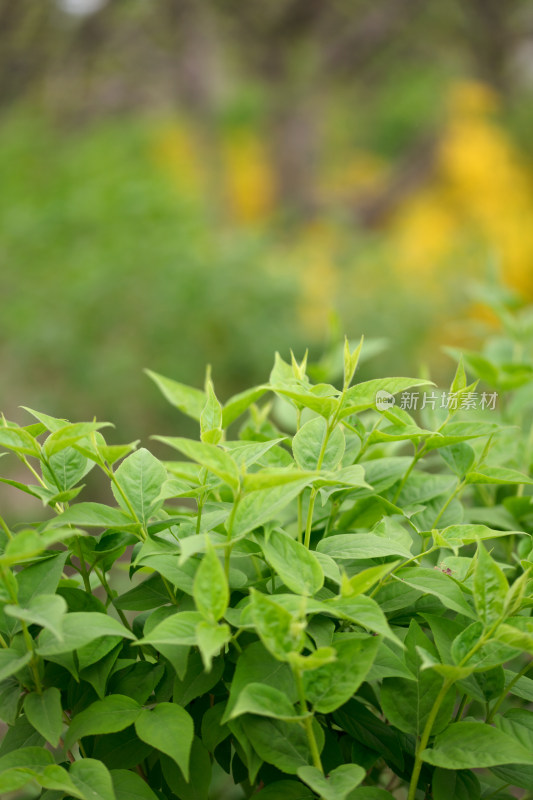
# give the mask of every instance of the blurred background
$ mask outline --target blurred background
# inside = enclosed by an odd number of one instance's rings
[[[74,420],[96,416],[116,423],[118,441],[178,430],[181,423],[142,371],[146,367],[187,383],[201,385],[209,361],[220,398],[267,378],[275,349],[318,357],[344,334],[389,340],[389,347],[364,366],[364,377],[429,370],[437,380],[453,368],[440,345],[471,346],[491,318],[470,292],[471,284],[495,273],[524,299],[533,299],[533,5],[525,0],[447,0],[269,0],[0,0],[0,410],[22,424],[19,403]]]

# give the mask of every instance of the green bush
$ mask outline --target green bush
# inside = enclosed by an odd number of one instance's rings
[[[105,444],[102,422],[71,423],[30,410],[36,422],[22,426],[6,421],[0,429],[0,444],[30,469],[30,484],[3,479],[44,503],[47,519],[12,530],[1,521],[0,716],[9,726],[0,749],[0,790],[5,793],[28,787],[43,798],[208,800],[213,765],[229,774],[245,798],[257,794],[266,800],[424,798],[513,798],[513,789],[533,787],[533,680],[526,676],[533,650],[531,533],[533,529],[531,443],[518,437],[516,424],[530,421],[532,370],[527,348],[509,350],[513,338],[527,345],[528,319],[516,322],[504,314],[511,339],[491,343],[486,354],[465,354],[469,369],[484,371],[485,389],[468,383],[462,360],[447,394],[422,379],[387,378],[352,384],[361,348],[345,347],[343,388],[309,382],[305,361],[288,363],[277,357],[269,381],[220,404],[209,380],[203,392],[151,373],[167,400],[199,424],[200,438],[157,436],[176,460],[161,461],[145,448]],[[84,477],[93,467],[104,473],[111,489],[109,505],[78,499]],[[226,436],[227,427],[239,421],[238,439]],[[424,409],[408,413],[417,394]]]

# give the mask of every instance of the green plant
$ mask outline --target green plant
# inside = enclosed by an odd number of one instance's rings
[[[533,647],[531,530],[533,525],[529,445],[517,437],[514,414],[530,420],[532,372],[526,345],[509,357],[523,366],[512,370],[500,347],[496,372],[514,375],[508,399],[499,397],[499,409],[472,409],[472,397],[483,390],[468,381],[460,360],[445,406],[434,386],[423,379],[387,378],[352,384],[363,342],[354,348],[345,343],[343,389],[308,380],[306,362],[276,360],[269,381],[220,404],[208,375],[203,392],[150,372],[169,402],[199,423],[200,440],[169,436],[153,437],[179,454],[177,460],[161,461],[145,448],[105,444],[102,422],[71,423],[30,410],[36,422],[23,426],[3,420],[0,443],[32,473],[31,484],[10,478],[1,479],[40,500],[50,512],[45,520],[14,530],[1,518],[0,716],[10,726],[0,748],[0,789],[7,793],[27,785],[47,800],[71,796],[83,800],[126,800],[130,798],[207,799],[214,762],[233,777],[243,796],[276,800],[347,800],[512,798],[508,788],[533,788],[533,680],[526,676]],[[113,497],[109,505],[78,500],[84,477],[94,466],[107,475]],[[430,397],[416,418],[403,407],[413,402],[413,389]],[[243,418],[236,438],[227,431]]]

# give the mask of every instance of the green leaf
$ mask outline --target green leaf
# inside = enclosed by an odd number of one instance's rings
[[[470,771],[452,770],[437,768],[433,774],[432,783],[432,788],[433,800],[449,800],[454,797],[454,800],[479,800],[481,796],[481,789],[479,781],[476,775]]]
[[[283,800],[315,800],[315,794],[300,782],[286,780],[276,781],[264,787],[261,791],[263,796],[260,800],[279,800],[283,797]]]
[[[364,341],[364,336],[362,336],[358,345],[352,352],[350,349],[350,343],[347,337],[345,337],[343,354],[344,378],[344,388],[348,388],[352,380],[354,374],[357,367]]]
[[[274,687],[266,684],[250,682],[242,689],[232,710],[227,719],[232,719],[246,713],[286,720],[293,720],[302,719],[302,715],[295,712],[293,705],[285,693]]]
[[[404,768],[403,746],[399,733],[374,714],[360,702],[352,699],[332,715],[336,724],[356,740],[365,746],[374,750],[396,766],[399,772],[403,772]]]
[[[224,624],[221,625],[203,620],[198,623],[196,627],[196,640],[207,672],[211,671],[213,657],[219,653],[222,648],[231,640],[231,631],[228,625]]]
[[[69,769],[69,776],[76,787],[81,793],[85,800],[117,800],[114,790],[111,776],[106,766],[101,762],[92,758],[84,758],[74,762]]]
[[[343,764],[331,772],[327,778],[315,767],[311,766],[300,767],[297,774],[300,779],[312,788],[319,796],[325,800],[345,800],[350,794],[362,781],[365,777],[366,773],[365,769],[355,764]]]
[[[84,423],[70,423],[56,430],[49,435],[43,445],[43,452],[48,458],[59,452],[65,448],[70,447],[86,437],[102,428],[111,426],[111,423],[86,422]]]
[[[507,580],[502,570],[485,550],[484,546],[480,544],[477,551],[477,559],[474,574],[474,602],[480,619],[487,628],[503,617],[506,596],[509,588]]]
[[[309,388],[300,380],[291,379],[282,384],[273,384],[269,387],[277,394],[290,399],[298,409],[307,408],[328,419],[337,410],[339,403],[338,392],[333,386],[327,385],[319,385]],[[325,389],[324,393],[321,392]]]
[[[119,609],[142,611],[159,607],[166,604],[169,598],[167,588],[159,574],[153,574],[147,579],[123,594],[113,600],[114,606]]]
[[[79,713],[74,717],[64,738],[65,744],[68,748],[83,737],[91,735],[119,732],[135,722],[141,711],[141,707],[136,701],[129,697],[121,695],[108,695],[105,699],[94,702],[87,708]]]
[[[222,437],[222,407],[215,394],[212,382],[209,380],[206,387],[207,399],[200,417],[201,441],[214,444],[218,444]]]
[[[243,486],[245,492],[251,492],[259,490],[283,486],[296,482],[302,483],[302,479],[306,479],[309,483],[314,482],[318,473],[315,472],[296,470],[292,464],[290,467],[266,468],[259,471],[244,475]]]
[[[203,442],[199,442],[181,437],[154,436],[153,438],[166,444],[182,453],[189,458],[203,466],[230,486],[236,494],[239,490],[240,482],[240,474],[238,466],[230,455],[216,445]]]
[[[23,768],[34,769],[38,771],[40,767],[45,767],[50,764],[53,764],[53,757],[49,750],[42,747],[31,746],[29,747],[22,747],[5,754],[0,758],[0,773],[12,768]]]
[[[406,662],[413,675],[413,679],[393,678],[383,680],[381,691],[381,703],[384,714],[394,726],[403,732],[420,736],[432,711],[433,706],[441,690],[443,684],[442,677],[432,670],[425,669],[420,653],[420,649],[426,651],[437,661],[437,652],[416,622],[412,621],[405,642],[407,649]],[[453,711],[455,699],[455,690],[451,688],[445,696],[433,725],[433,732],[441,731],[449,722]]]
[[[110,769],[134,769],[145,759],[153,755],[153,748],[139,739],[133,725],[118,733],[98,736],[92,742],[92,756],[101,761]]]
[[[237,663],[230,690],[230,695],[222,721],[224,723],[229,719],[241,693],[249,683],[258,683],[276,688],[292,701],[296,696],[296,688],[291,670],[286,663],[281,662],[266,649],[261,642],[252,642],[239,657]]]
[[[297,620],[291,613],[269,597],[251,589],[251,610],[253,621],[260,639],[273,656],[281,660],[286,660],[290,652],[300,652],[304,644],[304,625]]]
[[[180,706],[174,703],[161,702],[151,711],[143,708],[135,722],[135,729],[140,739],[173,759],[180,769],[187,782],[189,779],[189,760],[194,733],[194,725],[191,716]]]
[[[150,370],[145,370],[146,374],[152,379],[168,402],[188,416],[199,421],[201,414],[206,402],[206,396],[205,392],[170,379],[163,376]]]
[[[273,530],[267,539],[263,540],[261,546],[266,559],[288,588],[297,594],[314,595],[322,588],[324,581],[324,575],[320,564],[315,555],[300,543],[296,541],[289,536],[277,530]]]
[[[333,642],[338,656],[336,660],[304,673],[303,680],[306,698],[313,706],[315,710],[321,713],[330,713],[338,708],[350,699],[364,680],[374,660],[379,644],[379,637],[361,637],[342,639]]]
[[[352,598],[364,593],[401,563],[399,560],[376,566],[367,568],[349,578],[348,578],[344,572],[341,587],[341,594],[343,597]]]
[[[465,721],[451,724],[446,730],[437,736],[433,747],[423,751],[422,756],[423,760],[435,766],[453,770],[489,767],[506,764],[533,764],[533,753],[514,738],[488,724]]]
[[[41,594],[50,594],[55,592],[63,571],[68,552],[57,553],[52,554],[48,554],[37,563],[27,567],[17,573],[18,593],[18,601],[20,605],[29,605],[35,596]]]
[[[522,473],[516,470],[500,467],[494,467],[484,466],[480,469],[469,473],[466,477],[466,482],[472,484],[500,484],[504,485],[515,484],[533,484],[533,479]]]
[[[0,446],[19,454],[34,456],[40,458],[40,448],[39,444],[31,434],[21,428],[7,426],[6,428],[0,424]]]
[[[0,565],[8,566],[29,560],[40,554],[46,547],[46,543],[40,535],[33,529],[25,529],[13,536],[7,543],[4,553],[0,555]]]
[[[59,739],[63,728],[61,698],[59,689],[55,687],[46,688],[40,695],[36,692],[29,693],[24,700],[24,710],[28,719],[33,726],[54,748],[58,746]]]
[[[192,745],[190,759],[190,780],[186,782],[181,772],[172,760],[164,756],[160,759],[164,777],[173,793],[182,800],[208,800],[212,770],[210,757],[208,752],[200,739],[195,736]]]
[[[225,429],[247,409],[251,405],[261,398],[269,388],[268,385],[264,384],[249,389],[232,396],[224,405],[222,413],[222,426]]]
[[[130,453],[135,450],[140,441],[139,439],[124,445],[116,445],[98,444],[97,451],[100,457],[111,466],[115,463],[123,458]]]
[[[441,429],[440,434],[427,438],[425,447],[428,451],[445,447],[476,438],[493,435],[501,428],[497,423],[471,422],[449,422]]]
[[[474,543],[485,540],[516,534],[526,535],[520,531],[508,531],[494,529],[481,524],[455,524],[447,527],[435,534],[435,543],[439,546],[444,547],[448,547],[456,552],[460,546]]]
[[[293,453],[298,466],[304,470],[314,470],[318,469],[333,470],[338,466],[342,459],[345,449],[345,438],[341,426],[335,427],[330,433],[327,421],[319,415],[305,423],[295,435],[292,443]]]
[[[23,668],[31,659],[31,653],[25,653],[22,655],[17,651],[12,648],[0,649],[0,681],[4,680],[10,676],[15,674]]]
[[[290,722],[286,722],[282,720],[250,715],[242,717],[242,724],[246,735],[256,752],[262,759],[288,774],[297,774],[299,768],[310,764],[312,759],[306,734],[303,728]]]
[[[393,795],[386,791],[386,790],[375,787],[361,787],[354,790],[349,796],[349,800],[393,800]]]
[[[402,392],[415,387],[434,385],[431,381],[399,377],[395,378],[376,379],[357,384],[348,390],[345,394],[341,412],[339,416],[341,419],[354,413],[358,413],[369,408],[375,408],[376,400],[376,396],[378,392],[385,392],[392,395]]]
[[[292,482],[288,485],[277,486],[273,488],[262,489],[250,492],[241,500],[235,513],[232,530],[232,538],[243,536],[266,522],[277,520],[282,509],[298,496],[304,487],[309,484],[309,478],[305,477],[301,480]]]
[[[145,781],[136,773],[132,771],[123,769],[110,770],[116,800],[158,800],[158,797]]]
[[[224,614],[229,604],[229,589],[224,570],[213,547],[210,544],[197,570],[194,580],[193,595],[197,609],[207,620],[217,622]]]
[[[461,354],[458,364],[455,375],[450,387],[450,394],[455,394],[466,388],[467,384],[467,380],[462,356]]]
[[[203,616],[199,612],[189,611],[183,611],[171,615],[155,626],[153,630],[142,639],[135,643],[139,645],[150,644],[156,647],[163,645],[196,645],[196,627],[199,622],[203,620]]]
[[[74,505],[47,523],[47,527],[52,527],[72,525],[81,527],[116,528],[131,528],[133,524],[132,518],[119,509],[102,504],[93,502],[85,502]]]
[[[492,669],[514,658],[517,654],[515,649],[495,639],[491,639],[480,647],[479,646],[483,633],[483,623],[478,621],[463,629],[454,640],[451,649],[452,658],[458,665],[463,663],[471,669],[480,670]],[[470,652],[475,647],[475,652],[465,661]]]
[[[151,696],[155,688],[163,676],[164,672],[164,665],[150,663],[146,661],[140,661],[122,669],[115,670],[111,677],[109,685],[109,693],[114,694],[127,695],[141,704],[145,704]]]
[[[500,642],[524,651],[533,655],[533,621],[531,618],[520,616],[508,618],[505,623],[500,625],[494,635]]]
[[[66,793],[69,796],[86,800],[87,795],[80,790],[74,783],[66,770],[57,765],[53,764],[45,767],[41,774],[35,775],[35,779],[39,785],[53,792],[61,792],[60,796]],[[46,799],[50,794],[46,792],[41,796]]]
[[[134,511],[138,519],[144,526],[160,504],[157,500],[163,484],[167,477],[166,468],[147,449],[141,448],[123,460],[115,473],[115,478],[126,497],[128,502],[124,498],[113,481],[111,485],[115,498],[126,514],[130,515],[130,506]]]
[[[283,440],[282,438],[275,438],[265,442],[235,441],[225,441],[224,446],[230,453],[238,465],[248,467],[260,461],[269,451]],[[288,458],[292,461],[287,454]]]
[[[47,430],[53,432],[65,426],[68,422],[68,420],[53,417],[25,406],[20,406],[26,411],[41,422]]]
[[[43,478],[50,487],[55,487],[64,492],[69,490],[77,484],[93,466],[93,464],[88,464],[86,457],[77,450],[72,447],[66,447],[59,452],[55,453],[46,460],[41,460],[41,468]]]
[[[36,624],[50,630],[58,640],[62,641],[62,627],[63,619],[67,611],[67,605],[64,599],[58,595],[36,595],[30,601],[27,608],[23,608],[13,605],[5,605],[4,610],[8,615],[31,624]]]
[[[466,600],[465,596],[460,587],[450,576],[436,569],[431,569],[420,567],[408,567],[398,570],[395,574],[396,578],[426,594],[430,594],[437,597],[445,607],[471,618],[475,619],[476,615]]]
[[[101,637],[112,636],[130,639],[136,638],[133,633],[112,617],[96,612],[71,612],[64,617],[62,627],[63,640],[59,641],[47,630],[42,631],[38,640],[37,653],[42,656],[51,656],[56,654],[65,653],[78,649]]]
[[[229,728],[226,724],[222,724],[221,720],[225,710],[226,704],[224,700],[212,706],[203,714],[201,726],[201,737],[204,745],[209,752],[213,753],[216,747],[230,736],[231,732]]]
[[[475,460],[475,452],[470,445],[463,443],[460,443],[441,448],[439,454],[458,477],[463,478],[472,466]]]
[[[368,533],[353,533],[351,534],[337,534],[321,540],[317,547],[319,551],[339,560],[361,560],[398,555],[408,559],[413,556],[403,542]]]
[[[203,695],[207,695],[210,691],[218,682],[221,678],[224,666],[223,659],[218,659],[214,661],[212,669],[208,672],[204,668],[201,655],[197,652],[192,652],[189,657],[185,674],[182,678],[176,676],[173,687],[173,701],[185,707],[193,700]]]
[[[2,793],[14,791],[22,787],[30,780],[34,777],[39,776],[47,766],[53,764],[53,758],[50,752],[40,747],[23,747],[23,748],[11,751],[0,758],[0,790]]]

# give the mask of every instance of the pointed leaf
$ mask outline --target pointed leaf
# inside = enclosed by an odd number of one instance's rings
[[[477,560],[474,575],[474,598],[476,609],[481,620],[487,628],[503,616],[506,597],[509,587],[503,571],[489,555],[484,546],[479,544],[477,554]]]
[[[140,739],[173,759],[183,773],[187,782],[189,778],[189,760],[194,733],[194,725],[191,716],[180,706],[174,703],[161,702],[151,711],[143,708],[135,722],[135,729]]]
[[[262,550],[268,562],[278,574],[287,587],[297,594],[313,595],[320,590],[324,582],[324,575],[320,564],[315,555],[300,543],[280,531],[275,530],[270,533],[269,537],[262,542]]]
[[[169,403],[187,415],[198,421],[199,420],[206,401],[206,396],[205,392],[170,379],[149,370],[145,370],[146,374],[152,379]]]
[[[165,467],[146,448],[141,448],[123,460],[115,473],[115,477],[141,524],[146,525],[152,513],[160,505],[157,501],[162,486],[167,476]],[[126,514],[130,515],[129,507],[118,488],[112,483],[112,488],[115,498]]]
[[[51,687],[46,689],[40,694],[33,692],[27,695],[24,700],[24,708],[27,718],[33,726],[54,748],[58,746],[59,738],[63,729],[61,698],[59,689],[55,687]]]
[[[70,767],[68,775],[86,800],[117,800],[113,787],[111,776],[107,768],[102,762],[92,758],[84,758],[74,762]]]
[[[217,622],[224,614],[229,604],[229,589],[224,570],[213,547],[209,546],[196,572],[194,580],[193,595],[197,609],[209,620]]]
[[[331,772],[327,778],[315,767],[310,766],[300,767],[297,775],[319,795],[326,800],[345,800],[350,794],[362,781],[365,777],[366,773],[365,769],[355,764],[342,764]]]

